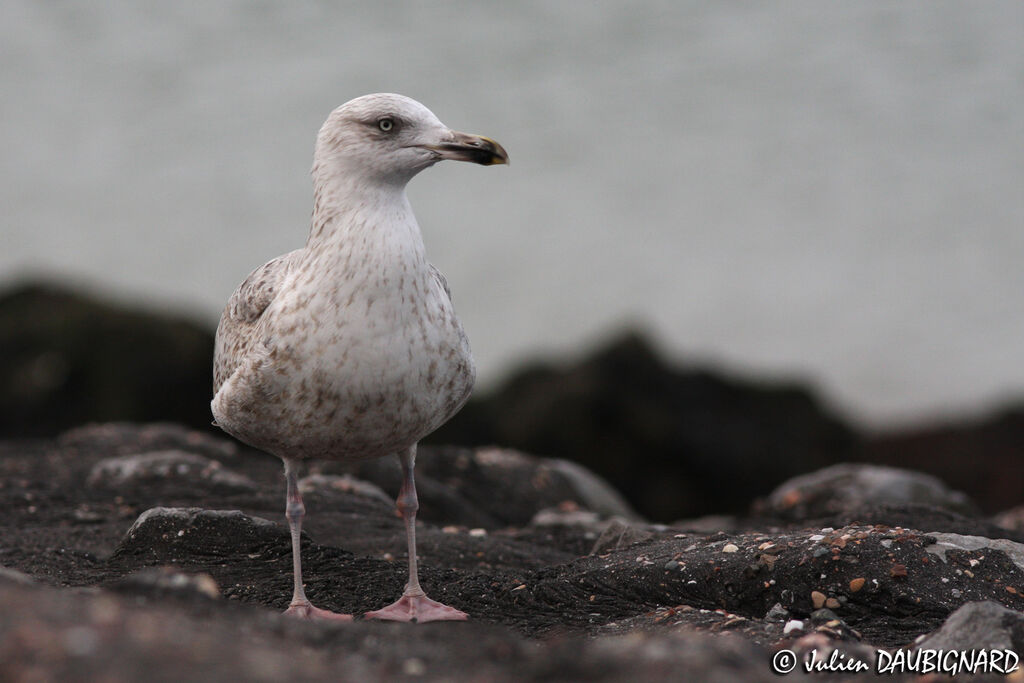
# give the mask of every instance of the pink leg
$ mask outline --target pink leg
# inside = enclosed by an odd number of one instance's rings
[[[305,596],[302,578],[300,541],[302,520],[305,514],[305,509],[298,487],[295,461],[285,459],[285,468],[287,487],[287,496],[286,517],[289,523],[292,541],[294,588],[292,602],[283,614],[306,619],[318,619],[338,621],[351,621],[353,616],[333,612],[313,606]]]
[[[415,486],[414,473],[416,447],[414,444],[409,450],[400,454],[403,473],[403,483],[397,501],[397,507],[403,518],[407,536],[409,563],[409,577],[403,596],[396,602],[379,610],[366,613],[365,617],[388,620],[424,622],[442,620],[466,620],[469,616],[461,611],[430,599],[421,588],[418,579],[416,550],[415,525],[418,502]]]

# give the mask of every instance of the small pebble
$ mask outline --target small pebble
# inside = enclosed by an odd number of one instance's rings
[[[404,661],[403,666],[403,673],[408,676],[422,676],[426,671],[426,667],[423,661],[417,658],[409,658]]]
[[[765,614],[764,620],[770,622],[785,622],[789,616],[789,612],[779,603],[775,603],[771,609]]]
[[[729,543],[722,548],[722,552],[729,553],[735,553],[740,549],[735,544]]]
[[[786,623],[783,630],[784,635],[787,635],[792,632],[799,630],[803,630],[804,626],[804,622],[800,620],[793,619]]]
[[[865,579],[861,577],[860,578],[856,578],[850,581],[849,586],[850,592],[857,592],[861,590],[865,584]]]
[[[840,602],[836,598],[830,597],[825,600],[825,606],[830,609],[836,609],[840,607]]]
[[[822,593],[818,591],[812,591],[811,596],[812,603],[815,609],[820,609],[825,605],[826,601],[826,596]]]

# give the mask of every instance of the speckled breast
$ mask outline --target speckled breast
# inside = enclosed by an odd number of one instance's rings
[[[336,326],[322,321],[336,319],[324,313],[325,307],[309,301],[304,308],[309,320],[319,320],[305,335],[285,335],[271,341],[265,372],[274,398],[264,405],[262,448],[286,457],[329,459],[359,459],[379,457],[404,450],[448,420],[464,404],[472,389],[475,373],[467,337],[447,300],[422,300],[390,307],[371,303],[362,315],[347,315]]]

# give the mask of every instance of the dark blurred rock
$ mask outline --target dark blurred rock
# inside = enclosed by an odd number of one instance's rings
[[[90,424],[78,427],[59,435],[58,442],[62,448],[79,453],[104,453],[108,456],[126,455],[165,450],[181,450],[219,460],[233,461],[239,453],[238,443],[219,430],[208,431],[190,429],[178,424],[163,422],[140,424],[125,422]],[[272,460],[279,462],[275,457],[267,456]]]
[[[595,538],[605,529],[609,522],[603,519],[595,512],[580,507],[571,503],[567,503],[556,507],[540,509],[530,522],[530,527],[537,528],[574,528],[592,533]]]
[[[537,457],[512,450],[490,447],[475,449],[427,446],[419,449],[416,467],[416,481],[421,517],[438,523],[490,528],[527,525],[539,511],[566,503],[581,506],[595,518],[616,516],[635,520],[636,514],[609,484],[593,473],[577,465],[563,461]],[[401,486],[401,473],[396,459],[385,458],[353,463],[322,462],[312,466],[323,474],[344,470],[394,496]]]
[[[737,519],[734,528],[738,530],[760,527],[838,527],[860,524],[872,524],[925,530],[943,530],[964,535],[1024,541],[1024,533],[1018,529],[981,516],[977,506],[965,494],[951,489],[934,476],[902,469],[859,463],[845,463],[796,477],[782,484],[766,498],[755,501],[751,509],[753,517]],[[676,526],[691,527],[689,521],[681,521]]]
[[[952,490],[936,477],[916,472],[890,467],[863,464],[843,463],[789,479],[774,490],[760,507],[759,512],[784,519],[801,520],[819,519],[835,515],[849,515],[873,506],[913,504],[926,505],[964,515],[974,515],[979,511],[965,494]]]
[[[985,512],[993,514],[1024,503],[1024,404],[1017,404],[985,418],[898,430],[876,436],[866,441],[863,459],[876,463],[893,465],[931,474],[955,485],[974,499]]]
[[[168,566],[141,569],[111,583],[109,587],[120,593],[151,597],[160,599],[173,598],[192,600],[198,599],[202,600],[219,599],[221,594],[216,582],[209,574],[203,573],[194,574],[183,572]]]
[[[199,480],[209,482],[215,488],[249,491],[255,489],[255,484],[246,477],[224,468],[220,462],[196,454],[178,450],[163,450],[152,452],[108,458],[94,464],[87,481],[88,486],[116,489],[125,485],[149,485],[158,490],[168,484],[179,484]]]
[[[992,522],[997,525],[1006,529],[1020,532],[1024,532],[1024,505],[1022,505],[1002,512],[993,517]]]
[[[595,683],[678,680],[685,675],[706,683],[766,682],[778,680],[768,669],[769,651],[742,639],[682,630],[611,635],[600,639],[579,636],[539,641],[529,640],[505,627],[477,621],[444,623],[441,628],[367,622],[339,627],[299,622],[221,600],[194,601],[194,606],[171,600],[139,604],[135,596],[109,592],[81,594],[41,586],[17,589],[0,583],[0,653],[5,681],[149,681],[155,683],[187,681],[271,683],[277,681],[485,681],[495,683],[548,683],[552,681],[587,681]],[[798,671],[787,678],[804,680]]]
[[[492,394],[474,399],[451,421],[427,439],[431,442],[467,445],[501,444],[537,454],[565,458],[585,465],[611,482],[641,514],[661,522],[710,512],[742,511],[756,494],[764,494],[788,477],[849,458],[859,441],[851,429],[824,408],[803,386],[742,381],[701,370],[677,370],[665,362],[641,336],[631,334],[619,339],[579,363],[562,369],[541,364],[516,374]]]
[[[609,483],[589,469],[577,463],[562,459],[543,459],[542,462],[553,469],[561,476],[567,479],[577,498],[584,507],[606,517],[615,517],[627,520],[639,521],[640,517],[616,489]]]
[[[210,331],[180,318],[130,310],[52,286],[28,284],[0,294],[0,434],[7,437],[51,435],[86,422],[116,420],[140,421],[171,420],[204,429],[211,423],[209,407],[212,377],[213,336]]]
[[[8,582],[26,585],[30,585],[34,583],[34,580],[26,574],[17,570],[0,566],[0,582]]]
[[[394,506],[395,498],[389,495],[382,489],[373,483],[355,478],[350,475],[334,475],[317,473],[304,477],[298,481],[299,492],[304,496],[327,490],[335,491],[355,496],[359,496],[378,501],[387,506]]]
[[[1014,650],[1018,653],[1024,652],[1024,613],[1010,609],[992,601],[969,602],[959,608],[948,617],[942,627],[914,646],[918,649],[957,650],[961,651],[986,649]]]

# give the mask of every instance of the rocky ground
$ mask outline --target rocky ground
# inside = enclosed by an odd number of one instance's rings
[[[224,439],[175,425],[110,423],[78,428],[57,437],[0,442],[0,679],[41,681],[222,680],[457,680],[461,681],[776,680],[772,660],[781,649],[849,665],[938,648],[1024,651],[1024,514],[1018,509],[987,517],[975,502],[928,475],[865,464],[837,465],[787,481],[741,515],[687,519],[662,525],[644,522],[607,483],[579,465],[495,448],[423,448],[419,460],[421,577],[428,593],[472,615],[469,623],[393,624],[362,620],[340,625],[303,622],[279,615],[290,598],[291,564],[280,462]],[[322,607],[361,615],[398,597],[405,577],[405,539],[392,502],[398,483],[397,462],[370,462],[347,471],[326,463],[303,479],[308,514],[303,549],[308,596]],[[790,677],[853,681],[871,673],[802,672]]]

